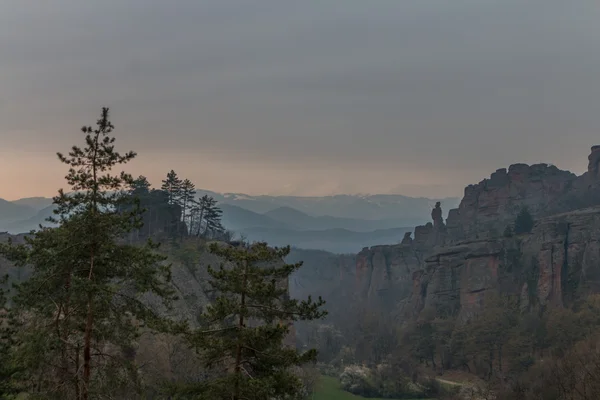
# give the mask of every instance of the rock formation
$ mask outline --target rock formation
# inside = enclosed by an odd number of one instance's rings
[[[526,206],[534,216],[541,215],[568,191],[577,177],[571,173],[546,164],[538,164],[530,166],[523,164],[510,165],[509,170],[499,169],[488,178],[476,184],[465,187],[464,196],[458,208],[450,211],[448,216],[447,223],[449,234],[454,240],[489,237],[503,231],[507,224],[511,223],[522,207]]]
[[[596,145],[591,148],[591,153],[588,157],[589,162],[588,165],[588,172],[590,178],[596,180],[599,178],[600,166],[600,145]]]
[[[411,238],[412,232],[406,232],[404,235],[403,240],[402,238],[401,244],[411,244],[413,241],[412,236]]]
[[[373,247],[362,251],[357,255],[356,270],[356,289],[363,301],[375,307],[385,307],[400,317],[438,314],[457,313],[461,320],[466,320],[479,310],[487,291],[493,289],[520,295],[522,309],[571,304],[580,294],[600,291],[600,224],[600,146],[594,146],[589,157],[588,171],[580,177],[547,164],[530,165],[516,164],[506,169],[500,169],[476,185],[469,185],[458,208],[450,211],[445,226],[442,218],[441,205],[437,203],[431,214],[433,222],[415,228],[413,241],[406,238],[398,245]],[[512,237],[503,235],[506,227],[512,225],[518,212],[526,205],[536,220],[532,233]]]
[[[433,225],[434,229],[443,229],[445,226],[443,220],[442,214],[441,203],[437,202],[434,209],[432,211],[431,216],[433,220]]]

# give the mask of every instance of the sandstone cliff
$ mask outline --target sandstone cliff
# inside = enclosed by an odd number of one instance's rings
[[[588,171],[579,177],[571,173],[546,164],[528,165],[518,164],[497,171],[476,185],[469,185],[458,208],[450,211],[446,223],[441,220],[441,211],[437,205],[432,214],[433,223],[415,228],[413,240],[407,234],[399,245],[367,247],[357,255],[355,289],[364,301],[374,307],[388,309],[399,317],[452,314],[457,313],[462,320],[466,320],[481,307],[486,291],[493,289],[520,294],[522,308],[527,309],[571,304],[579,295],[589,291],[600,291],[600,175],[600,146],[594,146],[590,155]],[[523,207],[528,207],[536,222],[531,233],[515,236],[502,234],[512,225],[517,214]]]

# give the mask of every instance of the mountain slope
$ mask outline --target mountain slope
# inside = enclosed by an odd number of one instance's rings
[[[266,215],[260,214],[234,205],[226,204],[221,204],[220,207],[223,212],[222,221],[223,225],[228,229],[237,231],[249,228],[260,227],[285,229],[286,228],[295,228],[281,221],[278,221]]]
[[[21,219],[28,218],[36,213],[35,209],[29,206],[20,204],[16,204],[12,202],[2,199],[0,199],[0,223],[3,223],[20,220]]]
[[[4,230],[12,234],[26,233],[32,230],[37,230],[40,225],[47,226],[54,226],[46,220],[47,218],[54,215],[53,210],[54,212],[55,206],[51,205],[41,210],[40,210],[32,216],[28,218],[16,221],[8,222],[4,223],[0,226],[0,230]]]
[[[31,197],[27,198],[22,198],[11,202],[14,204],[22,205],[30,207],[37,211],[41,210],[51,205],[53,201],[51,198],[41,197]]]
[[[415,225],[426,221],[426,215],[419,218],[405,219],[395,219],[391,218],[376,220],[353,218],[344,218],[328,216],[324,216],[314,217],[290,207],[284,206],[270,211],[263,214],[274,219],[295,227],[299,230],[313,230],[344,229],[359,232],[371,232],[377,230],[398,228],[399,227]]]

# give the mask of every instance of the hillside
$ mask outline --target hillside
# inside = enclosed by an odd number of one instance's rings
[[[32,197],[28,198],[22,198],[11,202],[14,204],[23,205],[31,208],[35,210],[39,211],[46,208],[52,204],[52,199],[44,197]]]
[[[8,222],[3,225],[0,230],[6,231],[13,234],[24,233],[29,232],[33,230],[39,229],[39,225],[46,226],[50,226],[54,225],[46,220],[55,214],[53,212],[55,208],[52,204],[36,212],[35,214],[28,218],[16,221]]]
[[[293,229],[295,227],[264,214],[257,213],[232,204],[220,204],[219,206],[223,212],[222,222],[225,227],[236,232],[244,232],[246,229],[260,227],[264,228]]]

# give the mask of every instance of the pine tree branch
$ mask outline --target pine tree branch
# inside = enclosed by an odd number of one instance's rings
[[[308,313],[299,312],[287,311],[267,306],[255,304],[246,304],[246,307],[251,308],[261,309],[273,312],[274,313],[286,315],[291,316],[303,316],[307,314]]]
[[[240,364],[240,368],[250,379],[254,379],[250,373],[241,365]]]
[[[238,326],[232,326],[230,327],[222,328],[218,329],[206,330],[194,333],[196,334],[194,335],[200,335],[217,333],[232,330],[237,330],[238,328]]]

